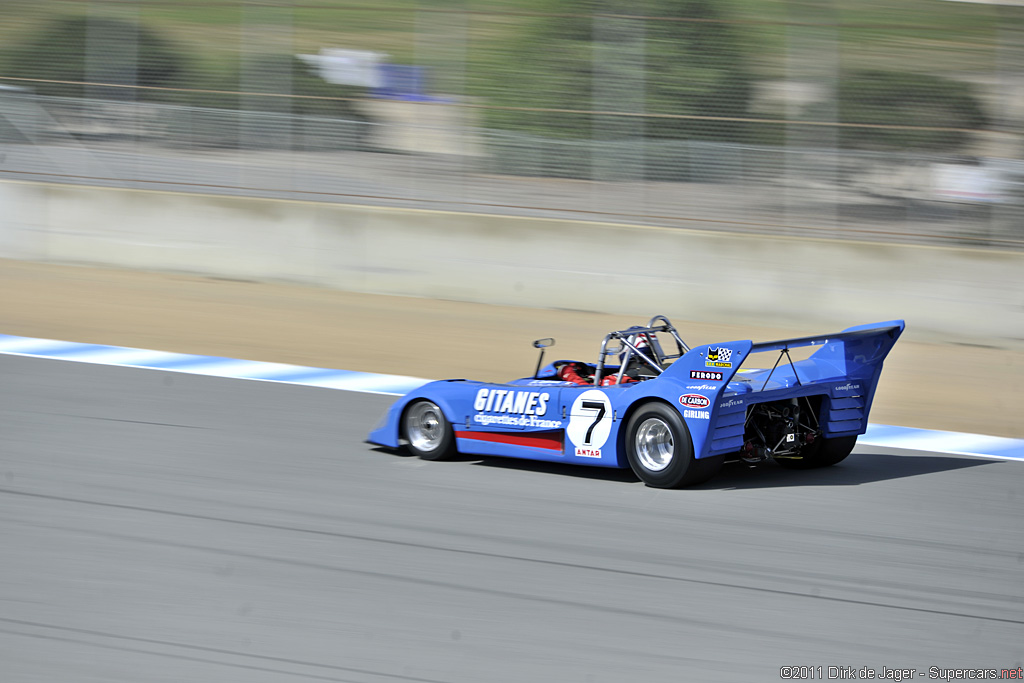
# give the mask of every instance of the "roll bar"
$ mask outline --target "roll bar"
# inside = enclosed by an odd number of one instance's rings
[[[614,331],[605,336],[600,345],[599,357],[594,378],[594,385],[599,387],[604,374],[605,361],[610,353],[618,353],[622,350],[609,352],[608,345],[613,340],[619,340],[627,352],[618,370],[617,383],[621,383],[626,366],[634,355],[660,374],[666,369],[666,362],[680,357],[691,349],[682,339],[675,328],[665,315],[656,315],[648,323],[647,327],[634,327],[624,330]],[[670,334],[677,344],[677,354],[665,354],[655,334],[660,332]],[[645,337],[647,342],[646,353],[638,347],[638,337]]]

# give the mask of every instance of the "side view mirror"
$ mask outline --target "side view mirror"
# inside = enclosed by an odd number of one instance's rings
[[[554,338],[542,338],[533,341],[534,348],[540,349],[540,354],[535,371],[534,378],[536,379],[542,366],[544,355],[544,349],[552,346],[556,343]]]

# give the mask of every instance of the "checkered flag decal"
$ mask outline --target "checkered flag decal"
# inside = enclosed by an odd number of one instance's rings
[[[714,348],[708,347],[708,361],[729,362],[731,358],[731,350],[727,348]]]

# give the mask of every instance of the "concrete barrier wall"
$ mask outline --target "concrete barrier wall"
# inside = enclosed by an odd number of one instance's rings
[[[523,306],[603,311],[647,317],[656,313],[694,321],[784,325],[815,325],[826,329],[902,317],[915,337],[1020,346],[1024,341],[1024,253],[771,237],[571,221],[57,185],[4,182],[0,184],[0,257],[196,273],[243,279],[292,281],[352,291],[428,297]]]

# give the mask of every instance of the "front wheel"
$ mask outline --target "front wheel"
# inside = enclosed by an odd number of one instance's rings
[[[674,488],[701,483],[709,479],[717,472],[723,461],[723,456],[699,459],[694,458],[692,441],[688,429],[677,411],[663,404],[655,403],[640,408],[631,418],[626,429],[626,453],[631,467],[638,477],[648,486],[658,488]]]
[[[429,400],[417,400],[406,408],[402,421],[402,434],[407,441],[408,449],[414,454],[425,460],[440,460],[450,457],[454,452],[454,437],[451,425],[440,408]]]
[[[788,469],[812,469],[834,465],[843,460],[851,453],[856,443],[857,436],[836,437],[823,439],[801,448],[801,458],[780,458],[776,460],[779,465]]]

